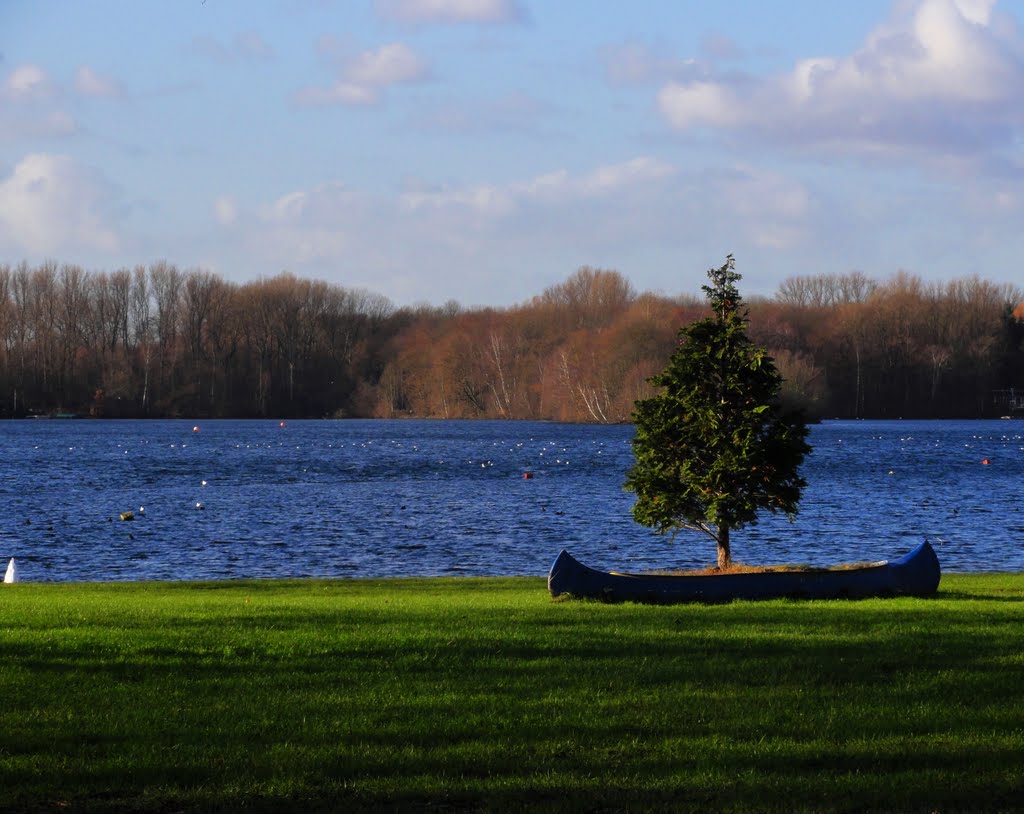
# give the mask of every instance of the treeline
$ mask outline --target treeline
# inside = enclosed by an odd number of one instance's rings
[[[287,275],[237,285],[205,270],[184,270],[163,262],[110,272],[87,272],[76,265],[0,266],[0,414],[4,417],[66,413],[104,417],[399,417],[543,419],[594,422],[627,422],[636,400],[652,394],[647,379],[666,365],[681,325],[704,314],[703,298],[638,293],[619,272],[584,267],[528,302],[511,308],[463,309],[458,303],[397,309],[382,295]],[[982,417],[1006,414],[1013,406],[1000,391],[1024,388],[1024,292],[974,277],[939,284],[901,273],[882,283],[855,273],[788,278],[773,297],[750,301],[751,337],[769,348],[786,380],[784,397],[823,417]]]

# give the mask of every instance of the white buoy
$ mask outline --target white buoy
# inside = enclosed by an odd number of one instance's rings
[[[14,558],[11,558],[8,565],[3,583],[14,583],[18,581],[17,576],[17,571]]]

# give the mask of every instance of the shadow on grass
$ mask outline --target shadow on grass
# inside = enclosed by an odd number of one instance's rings
[[[960,602],[999,602],[1019,604],[1024,604],[1024,597],[1006,594],[969,592],[952,590],[940,590],[935,599],[948,599]]]
[[[948,607],[931,600],[742,603],[720,606],[553,605],[542,600],[527,612],[500,607],[303,610],[289,607],[264,616],[224,611],[205,621],[61,631],[29,630],[5,645],[0,684],[5,703],[0,734],[0,767],[15,810],[40,810],[61,799],[91,810],[212,810],[218,808],[341,810],[676,810],[1011,810],[1024,777],[1017,738],[1024,727],[1014,658],[1024,643],[1018,614],[1004,605],[965,613],[961,600],[978,600],[978,594],[950,592]]]

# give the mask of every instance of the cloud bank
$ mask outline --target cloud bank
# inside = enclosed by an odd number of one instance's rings
[[[108,208],[109,187],[97,171],[81,166],[69,156],[35,153],[22,158],[6,178],[0,178],[0,246],[13,247],[19,251],[35,257],[63,255],[73,257],[80,253],[117,251],[121,242],[109,217],[105,214]]]
[[[874,29],[861,48],[849,56],[808,58],[797,62],[789,73],[762,78],[747,76],[710,76],[666,83],[658,95],[658,107],[665,120],[677,130],[711,129],[775,144],[853,153],[892,154],[910,150],[967,155],[985,148],[1011,145],[1024,124],[1024,42],[1010,18],[996,13],[994,0],[921,0],[913,4],[899,3],[891,21]]]

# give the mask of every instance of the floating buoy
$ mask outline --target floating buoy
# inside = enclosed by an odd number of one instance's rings
[[[888,475],[892,475],[894,474],[894,470],[889,470],[888,473]]]
[[[199,428],[198,426],[194,426],[192,431],[195,433],[199,432]]]
[[[14,558],[11,558],[8,564],[4,580],[4,583],[14,583],[18,581],[17,575],[17,571]]]
[[[138,512],[140,516],[145,514],[145,510],[144,506],[140,506]]]
[[[194,507],[198,510],[202,510],[205,508],[204,506],[201,502],[197,502]]]
[[[522,479],[531,479],[534,477],[533,473],[529,472],[524,472],[522,477],[524,478]]]
[[[121,512],[119,516],[121,521],[132,521],[136,518],[132,511]]]
[[[207,486],[207,482],[206,480],[202,480],[201,482],[201,486],[203,487]]]
[[[282,421],[279,424],[280,427],[286,427],[286,422]]]
[[[990,460],[986,458],[987,459],[984,459],[980,462],[984,465],[988,465],[990,464]]]

